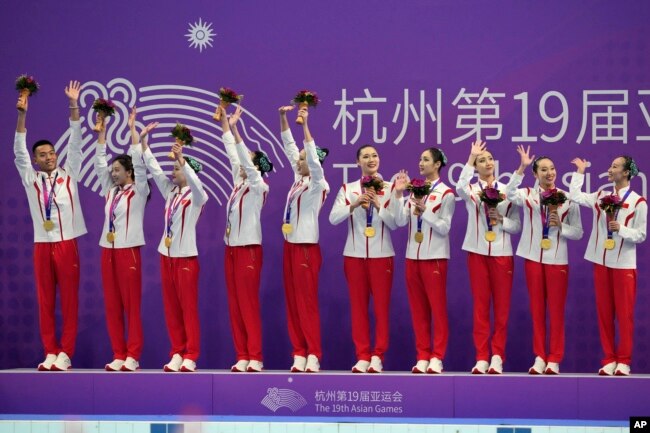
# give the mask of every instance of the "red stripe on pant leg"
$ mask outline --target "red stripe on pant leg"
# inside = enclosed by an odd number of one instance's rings
[[[250,246],[238,247],[235,253],[235,269],[237,280],[237,298],[243,321],[246,332],[246,345],[248,354],[252,360],[263,361],[262,348],[262,329],[259,296],[260,279],[262,264],[262,249],[261,245],[248,245]]]
[[[72,357],[74,353],[78,326],[78,297],[80,273],[80,263],[76,240],[74,239],[58,242],[54,246],[54,264],[56,276],[60,291],[62,315],[63,319],[61,342],[61,348],[68,356]]]
[[[560,363],[564,357],[565,337],[565,307],[568,288],[568,279],[569,269],[568,265],[557,265],[545,264],[544,267],[547,291],[547,307],[549,314],[549,351],[548,362]]]
[[[538,262],[530,260],[525,260],[525,274],[529,297],[529,303],[531,315],[533,331],[533,351],[535,355],[541,358],[545,361],[547,360],[546,345],[546,298],[545,281],[543,269],[543,265]]]
[[[143,342],[143,337],[141,313],[142,279],[140,247],[117,249],[118,265],[121,270],[120,275],[120,288],[124,308],[124,312],[127,322],[127,355],[139,361],[142,352]]]
[[[598,264],[594,264],[594,273],[593,271],[596,304],[600,338],[604,354],[604,358],[600,362],[604,365],[617,360],[615,348],[615,327],[614,323],[615,311],[614,296],[609,268]]]
[[[491,344],[493,355],[499,355],[505,363],[506,357],[505,352],[507,336],[507,327],[509,315],[512,286],[513,276],[514,261],[512,256],[504,256],[502,257],[490,257],[490,280],[494,306],[494,331]]]
[[[611,287],[614,293],[615,309],[619,332],[619,343],[616,350],[617,358],[617,362],[630,365],[632,356],[634,327],[634,313],[636,290],[637,273],[636,269],[611,269],[612,282],[615,282],[616,288]]]
[[[294,275],[298,271],[299,263],[296,263],[295,256],[295,244],[285,241],[283,247],[283,275],[284,281],[285,299],[287,311],[287,323],[289,336],[293,349],[292,356],[307,356],[307,342],[300,326],[300,319],[298,307],[296,299],[297,295],[296,291],[299,286],[302,291],[302,287],[305,283],[301,279]],[[297,284],[294,283],[297,279]]]
[[[235,257],[237,250],[243,247],[234,247],[226,246],[224,256],[224,271],[226,282],[231,329],[237,360],[250,360],[246,345],[247,336],[239,303],[237,294],[238,290],[237,285],[238,282],[235,265],[236,262]]]
[[[117,266],[115,254],[117,250],[108,248],[102,248],[101,255],[101,268],[104,298],[104,303],[107,329],[109,336],[114,359],[118,359],[125,360],[127,355],[126,342],[124,336],[124,321],[122,295],[120,291],[118,282],[120,278],[117,270],[121,269]]]
[[[488,361],[490,360],[488,342],[490,331],[490,306],[491,294],[487,261],[487,257],[473,253],[468,253],[468,266],[470,282],[473,300],[473,337],[476,353],[476,361],[483,360]]]
[[[443,360],[445,356],[449,335],[446,289],[448,259],[437,259],[435,260],[427,260],[424,266],[424,276],[423,280],[428,282],[425,286],[427,291],[428,303],[431,309],[433,317],[433,352],[431,356]]]
[[[375,318],[375,347],[372,354],[384,359],[384,354],[388,350],[390,333],[389,330],[389,319],[390,300],[393,278],[393,257],[387,257],[385,258],[376,258],[366,259],[369,263],[369,270],[370,288],[373,298]]]
[[[419,267],[422,261],[406,259],[405,269],[407,292],[411,315],[415,339],[417,360],[429,360],[431,356],[431,313]]]
[[[56,339],[55,307],[56,303],[56,278],[53,269],[53,261],[52,244],[48,243],[35,243],[33,259],[34,267],[34,273],[37,293],[39,316],[39,324],[42,343],[46,354],[58,354],[61,350]]]
[[[306,342],[307,353],[314,355],[320,359],[322,357],[320,325],[320,318],[318,298],[319,275],[322,262],[320,247],[318,244],[294,244],[293,249],[294,283],[297,307],[301,332]]]
[[[198,306],[198,283],[200,270],[198,257],[194,256],[175,259],[177,264],[174,269],[174,275],[176,282],[175,287],[182,311],[182,317],[186,339],[185,344],[186,351],[184,357],[194,361],[198,360],[200,352],[200,328]]]
[[[365,259],[350,257],[344,257],[344,272],[348,284],[350,300],[352,337],[355,347],[356,356],[358,360],[363,360],[370,361],[371,356],[370,337],[370,327],[368,309],[369,304],[370,292],[367,263],[369,259]]]
[[[177,259],[165,256],[161,254],[161,261],[160,261],[162,285],[162,296],[166,323],[171,345],[169,355],[171,358],[174,354],[178,354],[184,357],[186,348],[185,345],[186,339],[181,307],[176,288],[175,269],[177,265]]]

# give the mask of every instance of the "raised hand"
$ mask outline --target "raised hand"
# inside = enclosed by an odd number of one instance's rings
[[[575,158],[570,162],[576,166],[576,171],[579,173],[584,174],[589,164],[590,163],[586,160],[579,158]]]
[[[475,162],[479,155],[486,150],[486,143],[480,140],[477,140],[473,142],[471,146],[470,153],[467,163],[470,165],[474,165]]]
[[[298,111],[298,116],[300,116],[306,124],[307,121],[308,115],[308,110],[305,108],[303,108]]]
[[[172,147],[172,153],[174,157],[173,159],[179,162],[180,165],[183,166],[185,162],[182,153],[182,145],[178,144],[179,143],[174,143]]]
[[[145,137],[154,129],[159,125],[159,122],[152,122],[148,124],[147,124],[144,129],[143,128],[140,134],[140,138],[142,139]]]
[[[79,81],[70,81],[69,85],[65,89],[65,93],[68,98],[69,98],[71,105],[76,105],[77,102],[80,94],[80,91],[81,85]]]
[[[136,106],[133,106],[129,115],[128,122],[127,121],[130,130],[133,131],[135,130],[135,124],[136,120],[137,108]]]
[[[407,171],[401,170],[394,176],[393,183],[396,196],[401,198],[408,184],[409,180]]]
[[[535,155],[530,156],[530,145],[525,149],[523,145],[517,145],[517,152],[520,156],[520,165],[517,171],[519,175],[523,175],[526,168],[531,165],[534,160]]]
[[[496,222],[497,224],[502,222],[503,218],[499,213],[496,207],[489,207],[488,210],[488,215],[492,221]]]
[[[287,112],[293,110],[295,107],[292,105],[288,106],[281,106],[278,110],[280,115],[282,116],[286,115]]]
[[[235,126],[241,116],[243,111],[240,105],[237,105],[236,108],[235,112],[230,116],[229,117],[228,121],[231,128]],[[222,117],[224,114],[226,113],[222,113]]]

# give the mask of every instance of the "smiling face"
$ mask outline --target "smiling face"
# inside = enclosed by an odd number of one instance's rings
[[[476,169],[478,173],[481,178],[485,178],[490,177],[494,175],[494,170],[495,164],[494,159],[492,155],[489,151],[483,151],[477,158],[475,163]]]
[[[557,175],[555,167],[552,161],[548,158],[542,158],[537,161],[536,168],[534,175],[539,181],[540,186],[545,190],[554,188]]]
[[[43,171],[49,174],[56,169],[58,158],[54,148],[51,144],[44,144],[39,146],[34,149],[34,157],[33,162],[38,166],[40,171]]]
[[[297,171],[300,176],[309,176],[310,172],[308,164],[307,164],[305,151],[304,149],[300,151],[298,160],[296,163]]]
[[[186,182],[186,178],[184,173],[178,162],[174,163],[174,168],[172,172],[172,182],[176,185],[181,187],[185,186]]]
[[[608,181],[613,182],[617,184],[627,182],[629,179],[629,170],[625,170],[625,158],[619,157],[613,160],[608,170]]]
[[[435,161],[433,155],[431,151],[427,149],[421,154],[419,162],[419,174],[427,178],[431,178],[438,177],[441,164],[441,161]]]
[[[372,176],[378,173],[379,168],[380,160],[377,152],[375,148],[371,146],[367,146],[361,149],[360,149],[358,153],[357,164],[360,168],[364,176]]]
[[[111,168],[111,176],[115,185],[119,186],[123,186],[133,181],[132,176],[132,172],[129,170],[127,171],[120,161],[113,161]]]

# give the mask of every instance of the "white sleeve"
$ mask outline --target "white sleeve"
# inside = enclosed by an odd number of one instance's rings
[[[106,154],[106,150],[107,144],[101,144],[97,141],[95,144],[96,153],[95,151],[94,166],[94,170],[100,182],[101,188],[100,192],[103,197],[108,193],[110,189],[113,184],[112,178],[110,173],[111,171],[108,166]]]
[[[569,196],[570,200],[575,202],[583,206],[591,208],[597,203],[598,192],[593,193],[589,194],[581,191],[584,181],[585,175],[577,172],[573,172],[570,184]]]
[[[148,149],[144,153],[144,161],[147,168],[152,175],[155,182],[157,186],[163,197],[165,200],[174,187],[174,185],[168,177],[164,173],[152,152],[150,148],[146,148]]]
[[[22,133],[16,132],[14,142],[15,164],[17,168],[24,186],[29,186],[36,180],[36,176],[29,153],[26,146],[26,133]]]
[[[350,205],[346,198],[346,193],[345,186],[342,186],[337,194],[335,201],[329,216],[329,222],[334,225],[336,225],[342,222],[347,219],[350,215]]]
[[[642,242],[646,239],[647,221],[647,202],[644,200],[637,205],[634,214],[631,225],[629,226],[620,226],[618,234],[624,239],[636,244]]]
[[[81,121],[75,121],[69,120],[71,132],[68,143],[66,163],[64,167],[66,171],[68,171],[72,177],[79,180],[83,159],[81,129]]]

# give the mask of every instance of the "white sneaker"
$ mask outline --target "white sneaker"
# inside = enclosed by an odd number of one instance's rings
[[[165,364],[163,368],[164,372],[177,372],[180,370],[183,360],[183,358],[177,353],[175,354],[174,354],[169,363]]]
[[[371,359],[370,365],[368,369],[368,373],[381,373],[383,370],[383,365],[381,359],[377,356],[372,356]]]
[[[600,368],[598,374],[602,376],[609,376],[613,375],[616,369],[616,362],[611,362],[607,364]]]
[[[307,360],[308,359],[303,356],[296,355],[295,357],[294,355],[294,361],[290,371],[295,373],[296,372],[304,372],[307,361]]]
[[[236,364],[231,367],[231,372],[246,372],[249,364],[249,360],[240,360],[236,362]]]
[[[629,365],[622,363],[618,363],[614,374],[617,376],[629,376],[631,372],[631,369]]]
[[[493,355],[488,371],[488,374],[502,374],[503,370],[503,365],[502,358],[498,355]]]
[[[139,362],[132,357],[127,357],[123,364],[121,368],[122,371],[129,372],[133,372],[139,370]]]
[[[184,359],[181,365],[180,371],[183,372],[195,372],[196,370],[196,362],[190,359],[185,358],[187,359]]]
[[[71,361],[67,354],[64,352],[60,352],[57,357],[51,368],[52,371],[66,371],[72,368],[71,365]]]
[[[548,375],[556,375],[560,374],[559,365],[559,363],[549,362],[546,369],[544,373]]]
[[[486,360],[479,360],[473,368],[471,372],[473,374],[485,374],[487,373],[489,364]]]
[[[260,361],[255,360],[251,360],[248,365],[247,372],[261,372],[263,369],[263,363]]]
[[[545,362],[541,357],[537,356],[534,361],[534,362],[533,366],[529,368],[528,373],[532,375],[540,375],[544,373],[546,368],[546,364]]]
[[[437,358],[433,357],[435,358],[431,358],[427,371],[428,374],[441,374],[443,370],[443,364],[441,360]]]
[[[308,355],[305,371],[309,373],[316,373],[320,371],[320,365],[318,357],[314,356],[316,355]]]
[[[413,366],[411,372],[414,374],[423,374],[427,372],[428,364],[429,366],[429,361],[425,360],[418,360],[415,366]]]
[[[47,354],[45,359],[43,362],[39,363],[37,367],[38,371],[50,371],[53,365],[57,358],[57,354]]]
[[[352,371],[354,373],[366,373],[370,364],[370,362],[365,360],[360,360],[353,366]]]
[[[112,362],[105,365],[105,370],[114,372],[116,371],[120,371],[125,361],[120,359],[114,359]]]

